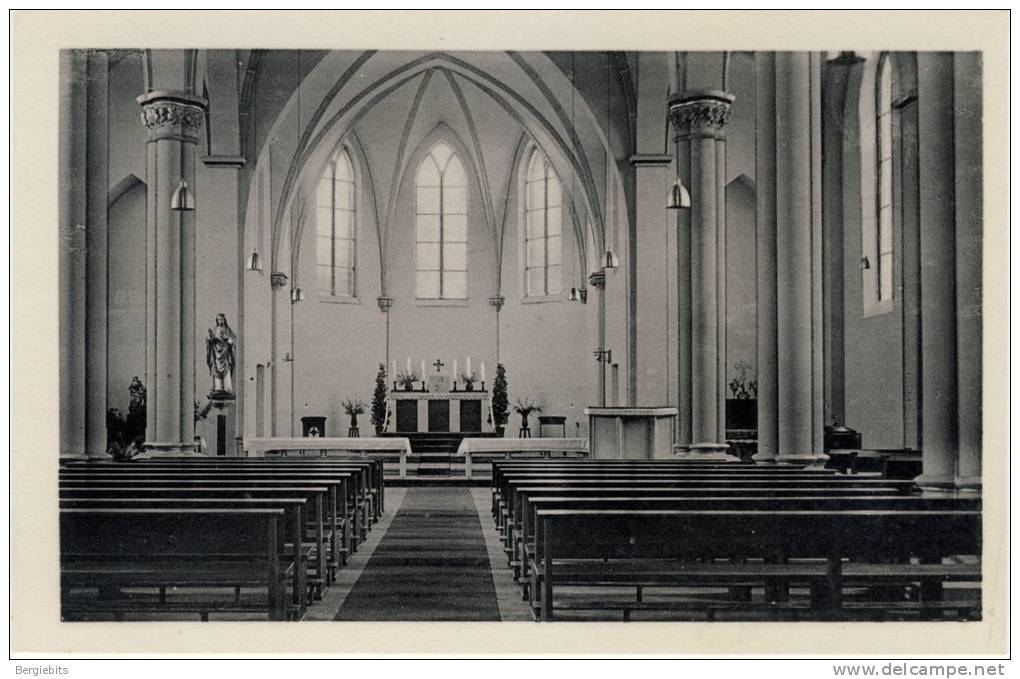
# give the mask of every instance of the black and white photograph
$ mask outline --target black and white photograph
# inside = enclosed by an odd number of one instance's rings
[[[1007,222],[988,220],[988,161],[1003,166],[987,124],[989,59],[983,49],[923,48],[924,39],[880,42],[853,33],[802,49],[778,40],[718,39],[712,48],[688,45],[683,14],[663,13],[655,41],[546,39],[540,48],[517,48],[481,13],[492,48],[424,40],[327,40],[329,23],[369,19],[354,12],[302,14],[313,35],[304,40],[287,15],[284,45],[234,34],[206,45],[154,29],[106,42],[67,35],[35,82],[55,95],[45,219],[15,224],[47,242],[54,335],[27,374],[52,372],[54,410],[35,424],[51,442],[18,461],[46,459],[43,480],[53,576],[34,583],[56,601],[47,624],[81,633],[166,627],[199,636],[226,623],[266,623],[277,635],[364,629],[364,623],[498,623],[533,636],[581,628],[661,633],[668,655],[688,627],[706,639],[740,622],[751,636],[790,622],[823,637],[898,629],[964,635],[1003,615],[1002,551],[1006,517],[988,521],[986,492],[1002,508],[1009,440],[989,442],[989,413],[1006,417],[1003,403],[988,400],[988,333],[1005,334],[1004,273],[1002,256],[987,269],[989,243],[1008,248]],[[418,16],[427,37],[456,15],[435,11]],[[556,15],[532,10],[507,19],[540,24]],[[711,14],[721,27],[741,12]]]

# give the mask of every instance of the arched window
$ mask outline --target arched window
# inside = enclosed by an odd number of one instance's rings
[[[877,253],[877,296],[879,301],[893,299],[893,263],[894,259],[893,234],[893,99],[892,65],[889,56],[883,53],[879,62],[876,83],[876,203],[877,212],[875,253]]]
[[[561,228],[562,222],[561,187],[555,172],[545,156],[536,149],[529,164],[525,182],[525,279],[527,296],[541,296],[558,294],[561,290],[562,264],[561,255]]]
[[[316,203],[317,258],[316,262],[318,288],[323,294],[346,297],[356,297],[356,207],[355,178],[352,164],[347,151],[341,148],[332,159],[321,177],[317,190]]]
[[[416,296],[420,299],[467,299],[467,225],[468,197],[467,178],[462,164],[452,148],[444,142],[438,142],[429,152],[423,160],[417,174],[415,199],[416,257]]]

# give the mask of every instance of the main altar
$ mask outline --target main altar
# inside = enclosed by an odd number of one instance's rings
[[[457,374],[455,360],[452,380],[443,370],[446,364],[437,359],[432,365],[436,370],[425,376],[425,365],[422,361],[422,375],[413,373],[409,367],[405,372],[397,374],[388,395],[390,416],[387,431],[397,433],[436,432],[469,433],[490,432],[494,431],[490,410],[490,395],[485,386],[485,369],[482,363],[480,386],[476,375],[470,371],[470,358],[468,358],[467,373]],[[469,375],[477,379],[465,382],[464,377]]]

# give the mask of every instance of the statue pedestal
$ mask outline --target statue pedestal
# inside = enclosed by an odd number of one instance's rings
[[[226,456],[235,457],[241,455],[235,441],[236,419],[236,402],[234,393],[219,391],[214,391],[209,394],[210,409],[206,420],[211,430],[212,434],[207,440],[209,447],[205,453],[209,456]]]

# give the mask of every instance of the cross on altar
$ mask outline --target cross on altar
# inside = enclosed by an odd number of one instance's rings
[[[446,365],[439,359],[438,359],[431,365],[434,365],[438,374],[441,370],[441,368]]]

